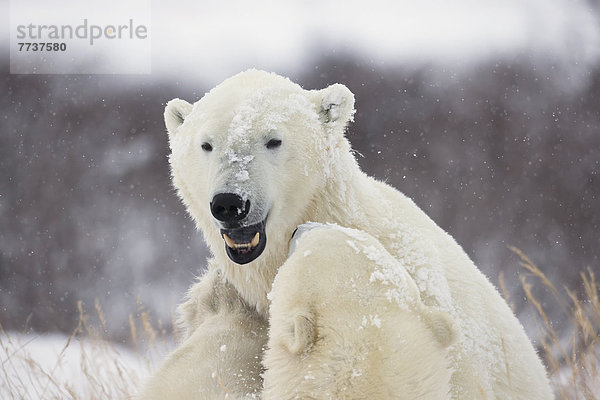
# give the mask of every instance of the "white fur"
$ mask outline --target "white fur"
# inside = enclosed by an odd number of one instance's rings
[[[264,358],[265,370],[263,400],[308,399],[423,399],[436,400],[449,399],[451,369],[447,357],[448,346],[453,343],[457,335],[454,323],[447,313],[431,309],[421,302],[418,289],[404,267],[396,260],[371,235],[331,226],[315,225],[309,232],[305,233],[293,253],[280,269],[276,277],[271,294],[269,345]],[[378,279],[378,274],[383,274],[385,281]],[[395,296],[388,296],[392,290]]]
[[[246,399],[259,398],[262,387],[262,371],[261,358],[256,356],[262,352],[267,340],[267,332],[264,319],[249,308],[231,285],[223,281],[219,270],[213,269],[207,273],[204,280],[213,283],[210,288],[204,287],[205,291],[194,298],[195,312],[193,318],[203,318],[194,322],[203,328],[194,330],[167,359],[156,373],[148,381],[139,398],[144,400],[209,399]]]
[[[308,221],[332,223],[366,232],[375,238],[408,272],[418,288],[422,301],[428,306],[451,315],[462,333],[449,354],[454,373],[451,379],[452,398],[548,399],[553,398],[544,369],[520,324],[495,289],[479,271],[459,245],[408,198],[393,188],[365,175],[359,168],[343,133],[354,112],[354,96],[345,86],[336,84],[322,90],[308,91],[282,77],[260,71],[250,70],[230,78],[212,90],[192,106],[178,101],[169,103],[165,111],[171,150],[170,160],[174,184],[193,219],[204,235],[215,257],[209,261],[209,272],[191,290],[187,302],[182,306],[183,324],[190,335],[207,330],[203,323],[211,313],[198,305],[200,299],[213,296],[214,276],[210,271],[219,268],[250,309],[255,310],[265,321],[268,317],[268,293],[279,267],[286,259],[289,239],[297,226]],[[236,265],[227,257],[218,226],[210,215],[209,204],[213,195],[224,190],[233,191],[253,203],[247,223],[255,223],[268,215],[266,248],[260,257],[246,265]],[[270,138],[282,139],[282,146],[271,152],[263,146]],[[202,152],[201,144],[208,141],[214,146],[211,153]],[[203,371],[205,361],[199,359],[198,368]]]

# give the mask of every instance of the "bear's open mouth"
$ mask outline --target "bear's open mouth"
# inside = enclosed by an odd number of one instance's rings
[[[224,240],[227,256],[233,261],[238,264],[246,264],[253,261],[261,255],[266,245],[266,236],[265,229],[266,219],[259,223],[246,227],[231,229],[221,229],[221,234]]]

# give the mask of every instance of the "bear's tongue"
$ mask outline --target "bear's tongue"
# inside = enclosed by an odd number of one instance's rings
[[[245,254],[249,252],[259,244],[260,238],[260,233],[256,232],[254,236],[250,242],[246,243],[238,243],[231,238],[227,234],[223,234],[224,241],[229,248],[234,250],[241,254]]]

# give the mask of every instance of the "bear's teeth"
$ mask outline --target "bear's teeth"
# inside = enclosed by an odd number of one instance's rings
[[[259,240],[260,236],[258,231],[250,243],[251,248],[252,247],[256,247],[259,243]]]
[[[223,234],[223,237],[228,247],[235,249],[248,249],[256,247],[258,245],[260,237],[259,232],[257,232],[254,237],[250,243],[237,243],[233,240],[226,234]]]
[[[237,246],[237,244],[226,234],[224,234],[223,237],[228,247],[232,248],[236,248]]]

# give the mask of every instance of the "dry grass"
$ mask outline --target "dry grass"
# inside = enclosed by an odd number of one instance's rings
[[[159,323],[153,323],[147,311],[139,304],[136,316],[130,315],[130,341],[134,356],[128,358],[122,353],[131,351],[109,342],[106,321],[100,306],[96,301],[94,316],[86,315],[80,302],[78,306],[79,321],[71,336],[66,340],[62,349],[51,361],[50,365],[43,365],[28,350],[35,337],[5,332],[0,324],[0,399],[129,399],[133,397],[147,374],[173,345],[173,332],[169,332]],[[600,400],[600,286],[591,268],[581,274],[582,288],[576,293],[568,288],[557,288],[533,262],[517,248],[511,248],[520,258],[520,263],[524,270],[520,277],[522,286],[529,303],[537,312],[544,334],[541,344],[542,356],[548,369],[557,398],[563,400]],[[537,300],[532,291],[532,279],[539,285],[547,287],[553,294],[570,324],[571,332],[567,340],[556,331],[542,304]],[[76,346],[79,360],[75,366],[77,376],[64,371],[73,358],[65,355]],[[500,287],[511,307],[513,302],[508,298],[504,277],[500,275]]]
[[[593,270],[589,269],[581,274],[582,289],[576,293],[570,288],[559,290],[531,260],[517,248],[510,249],[520,257],[520,265],[528,272],[520,275],[521,284],[524,290],[526,298],[535,309],[539,317],[545,334],[541,342],[543,352],[542,357],[548,369],[557,399],[566,400],[600,400],[600,303],[599,299],[600,287]],[[532,284],[527,280],[533,276],[539,283],[550,290],[561,308],[564,317],[568,319],[571,332],[567,339],[561,337],[554,327],[543,306],[532,293]]]
[[[160,323],[153,324],[147,311],[139,303],[136,317],[130,314],[131,349],[125,346],[119,346],[107,340],[108,334],[106,319],[97,300],[93,316],[85,313],[81,302],[78,303],[79,318],[77,326],[67,339],[60,335],[48,336],[43,339],[38,335],[11,332],[7,333],[0,324],[0,399],[78,399],[132,399],[145,378],[156,363],[172,346],[173,340]]]

